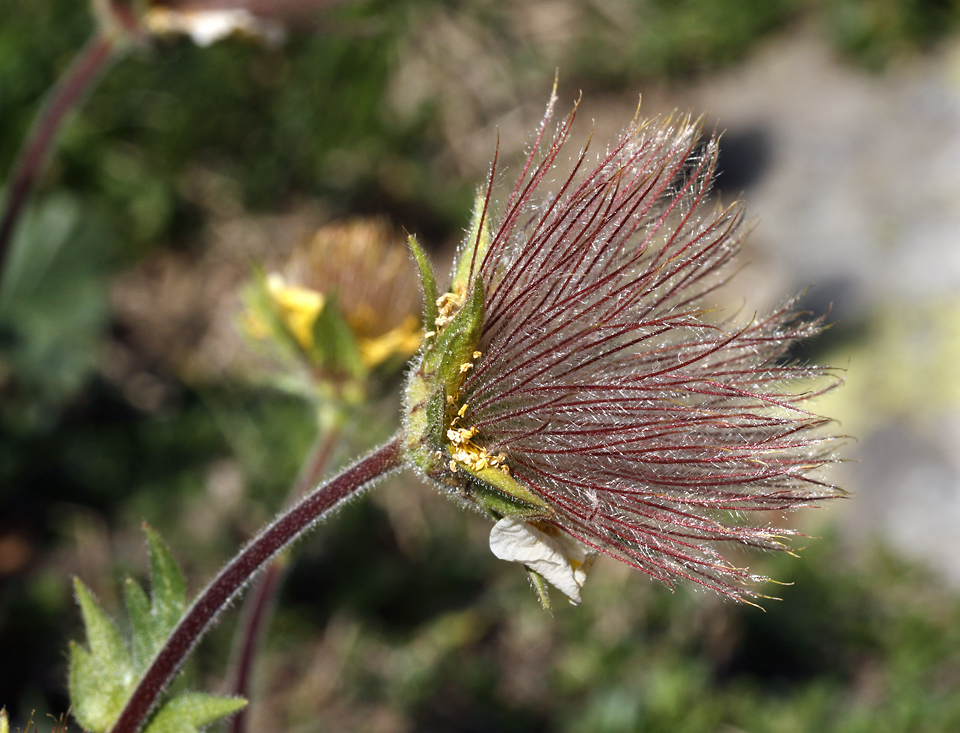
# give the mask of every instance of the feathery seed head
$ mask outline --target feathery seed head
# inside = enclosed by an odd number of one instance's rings
[[[834,461],[839,439],[820,432],[827,420],[804,409],[805,402],[825,389],[808,386],[829,371],[784,362],[791,343],[817,333],[821,323],[802,323],[791,311],[793,300],[765,317],[722,319],[712,311],[709,295],[724,282],[742,237],[740,204],[721,209],[707,200],[718,157],[716,136],[702,140],[700,124],[687,118],[636,122],[591,167],[585,148],[564,172],[559,157],[570,135],[576,107],[549,137],[547,130],[555,99],[553,95],[531,152],[505,205],[494,215],[490,201],[496,161],[485,194],[478,197],[473,223],[461,249],[448,293],[439,294],[429,263],[413,238],[411,244],[423,278],[427,337],[409,376],[406,394],[406,453],[408,461],[471,506],[487,511],[497,522],[490,543],[496,555],[525,564],[545,603],[544,578],[576,601],[593,555],[608,554],[668,584],[682,577],[741,601],[760,595],[754,587],[765,579],[726,561],[719,551],[727,542],[762,549],[785,550],[784,537],[795,533],[769,525],[770,513],[811,505],[843,493],[815,475],[821,465]]]

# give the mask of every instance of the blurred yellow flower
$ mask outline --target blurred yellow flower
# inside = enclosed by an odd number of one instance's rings
[[[373,369],[382,377],[398,371],[419,348],[423,337],[419,318],[419,290],[412,265],[401,237],[381,221],[357,219],[322,227],[311,239],[296,249],[281,271],[260,276],[247,292],[240,325],[249,337],[273,346],[273,351],[307,367],[305,373],[324,394],[331,386],[337,395],[368,395]]]
[[[401,324],[380,336],[373,338],[361,338],[358,344],[364,364],[369,368],[374,368],[396,356],[407,358],[417,351],[422,341],[422,331],[418,319],[409,313]]]

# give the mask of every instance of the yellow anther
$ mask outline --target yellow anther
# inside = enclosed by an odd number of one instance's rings
[[[447,430],[447,438],[455,445],[466,445],[478,432],[476,428],[470,427],[472,428],[452,428]]]
[[[435,301],[438,308],[438,315],[435,320],[435,324],[438,330],[443,328],[451,322],[462,307],[464,300],[465,291],[462,285],[459,285],[454,292],[444,294]]]

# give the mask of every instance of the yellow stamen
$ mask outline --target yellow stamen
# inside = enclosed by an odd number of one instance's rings
[[[465,290],[462,285],[458,285],[454,292],[444,294],[437,299],[436,303],[439,313],[435,320],[435,324],[438,330],[442,329],[452,321],[461,308],[464,302]]]

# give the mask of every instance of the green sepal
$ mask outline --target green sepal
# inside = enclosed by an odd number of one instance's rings
[[[549,505],[505,472],[497,468],[471,469],[462,464],[458,464],[457,468],[467,474],[472,496],[479,505],[494,513],[498,519],[507,516],[516,516],[528,518],[549,516],[553,513]]]
[[[425,374],[434,375],[449,394],[454,393],[462,380],[463,374],[460,370],[461,365],[472,361],[472,355],[478,343],[484,315],[484,291],[482,283],[478,276],[463,305],[453,319],[435,338],[424,355],[422,367]]]
[[[525,567],[532,585],[544,610],[550,613],[551,609],[548,584],[544,577],[535,571]]]
[[[135,667],[144,667],[150,660],[154,650],[160,641],[157,637],[154,620],[150,610],[150,601],[146,593],[137,582],[130,578],[126,578],[124,585],[124,594],[126,606],[130,616],[131,632],[131,646],[132,660]]]
[[[419,270],[424,297],[424,328],[428,331],[432,330],[439,315],[437,303],[438,293],[435,274],[429,259],[414,235],[408,235],[408,245],[415,260]]]
[[[490,242],[488,219],[484,214],[487,201],[485,194],[478,192],[475,201],[469,232],[467,236],[461,245],[456,268],[451,286],[451,291],[456,291],[458,286],[466,289],[472,275],[474,276],[489,248]]]
[[[427,403],[426,415],[427,419],[426,433],[429,437],[432,444],[438,446],[444,444],[445,433],[447,404],[442,391],[434,393]]]
[[[216,696],[203,693],[183,693],[168,701],[153,715],[143,733],[199,733],[202,727],[219,719],[237,712],[246,705],[247,701],[241,698]]]
[[[358,379],[364,378],[368,371],[363,361],[354,333],[343,316],[334,293],[329,293],[323,307],[314,322],[312,330],[314,341],[315,355],[319,363],[337,373],[345,374]]]

